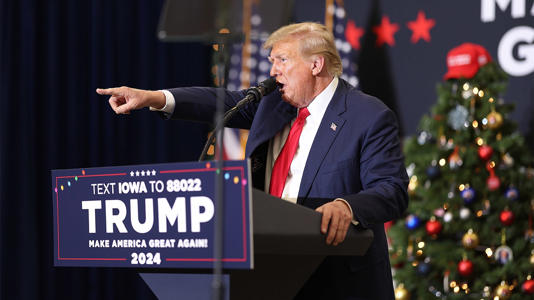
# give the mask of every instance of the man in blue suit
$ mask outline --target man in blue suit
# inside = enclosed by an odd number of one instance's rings
[[[376,98],[363,94],[338,77],[342,70],[341,61],[335,47],[333,35],[323,25],[315,23],[299,23],[282,27],[273,33],[263,47],[270,49],[271,71],[280,88],[257,103],[247,106],[228,123],[229,127],[250,129],[245,156],[250,158],[254,186],[289,201],[315,209],[323,214],[321,228],[327,244],[337,245],[343,241],[350,225],[373,229],[374,239],[366,255],[361,257],[329,257],[321,264],[296,297],[300,299],[394,299],[387,244],[383,223],[401,216],[408,203],[406,188],[408,182],[399,140],[398,126],[395,114]],[[97,90],[98,94],[111,95],[109,102],[115,113],[124,113],[145,107],[163,111],[170,118],[212,122],[215,109],[216,89],[198,87],[173,89],[166,91],[147,91],[123,87]],[[244,91],[225,91],[225,108],[229,109],[245,96]]]

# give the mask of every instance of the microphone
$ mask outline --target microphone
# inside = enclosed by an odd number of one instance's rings
[[[261,82],[260,82],[258,86],[247,89],[245,98],[239,101],[235,107],[237,109],[239,109],[246,104],[259,101],[262,97],[269,94],[275,90],[277,86],[275,77],[271,77]]]
[[[246,90],[246,96],[241,100],[232,108],[225,113],[223,118],[219,124],[216,124],[214,132],[216,133],[219,128],[224,127],[224,124],[240,109],[244,106],[250,103],[259,101],[263,96],[267,95],[275,90],[277,86],[275,77],[271,77],[259,83],[257,87],[252,87]],[[211,134],[206,143],[202,152],[200,156],[199,161],[205,160],[209,147],[212,143],[215,137],[215,134]]]

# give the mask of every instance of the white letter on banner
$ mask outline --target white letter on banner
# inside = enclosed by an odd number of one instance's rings
[[[498,5],[501,10],[505,11],[512,1],[511,14],[513,18],[520,18],[525,17],[525,0],[481,0],[481,22],[491,22],[495,21],[495,6]]]
[[[88,210],[88,215],[89,233],[95,233],[96,231],[96,223],[95,212],[97,209],[101,209],[101,201],[99,200],[92,200],[90,201],[82,201],[82,209],[84,209]]]
[[[200,232],[200,223],[204,223],[210,221],[214,214],[214,205],[211,199],[207,197],[203,196],[192,196],[191,199],[191,232]],[[201,206],[204,208],[204,212],[202,214],[200,211]]]
[[[177,197],[171,209],[168,202],[166,198],[158,198],[158,210],[159,228],[159,232],[163,233],[167,232],[167,219],[172,227],[177,219],[178,232],[186,232],[187,228],[186,223],[186,216],[185,197]]]
[[[526,26],[518,26],[506,32],[502,38],[498,47],[498,54],[499,62],[504,71],[513,76],[524,76],[534,72],[534,28]],[[514,56],[514,48],[517,47],[517,52],[518,60]]]
[[[130,202],[131,218],[131,223],[134,230],[139,233],[146,233],[151,230],[154,222],[153,203],[153,198],[145,198],[145,222],[140,224],[138,213],[138,199],[131,199]]]
[[[126,216],[126,207],[124,203],[120,200],[105,200],[106,218],[106,233],[113,233],[113,224],[116,225],[120,233],[127,233],[127,230],[123,222]],[[114,208],[118,210],[118,214],[114,215],[113,212]]]

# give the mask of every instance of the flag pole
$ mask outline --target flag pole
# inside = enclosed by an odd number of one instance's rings
[[[333,17],[335,12],[334,9],[334,0],[325,0],[325,25],[329,31],[333,32]]]
[[[251,18],[252,4],[252,0],[243,0],[243,17],[242,32],[244,33],[245,39],[242,50],[242,65],[241,74],[248,74],[248,76],[241,76],[241,85],[244,89],[250,87],[250,67],[248,63],[251,55],[250,52],[250,47],[251,39],[250,35],[251,29]]]

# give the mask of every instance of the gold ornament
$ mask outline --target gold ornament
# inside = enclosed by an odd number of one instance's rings
[[[409,300],[410,298],[410,293],[405,289],[403,284],[399,284],[399,285],[395,290],[395,299],[398,300]]]
[[[470,229],[469,229],[467,233],[463,235],[462,242],[463,246],[468,249],[474,249],[479,243],[479,239],[477,234],[472,231],[474,230]]]
[[[534,265],[534,250],[532,250],[530,258],[529,262],[530,260],[530,264]]]
[[[497,297],[498,297],[499,300],[504,300],[509,299],[510,295],[511,295],[510,286],[504,281],[502,281],[498,287],[496,287],[494,296]]]
[[[414,195],[417,187],[418,185],[418,181],[417,176],[413,175],[414,176],[411,176],[408,187],[408,191],[410,195]]]
[[[487,119],[487,126],[491,129],[495,129],[499,128],[502,124],[503,122],[503,118],[501,114],[493,110],[488,114]]]

